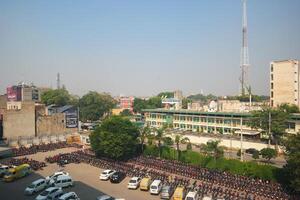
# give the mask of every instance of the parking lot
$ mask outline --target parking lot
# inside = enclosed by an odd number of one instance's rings
[[[81,200],[95,200],[97,196],[99,196],[104,193],[118,198],[123,198],[127,200],[153,200],[160,199],[159,196],[150,195],[150,193],[138,190],[127,190],[127,184],[130,178],[126,177],[120,184],[113,184],[108,181],[99,181],[99,175],[104,170],[82,163],[78,164],[69,164],[64,167],[63,170],[69,173],[73,179],[74,183],[74,187],[63,189],[65,191],[74,191],[78,195]],[[32,182],[40,178],[45,177],[62,169],[56,164],[48,164],[44,169],[35,172],[28,176],[10,183],[0,182],[0,193],[1,199],[10,200],[29,200],[34,199],[38,195],[30,196],[24,196],[24,189]],[[42,153],[38,153],[34,155],[26,156],[39,161],[44,161],[45,157],[55,155],[62,152],[66,153],[76,150],[71,148],[66,149],[61,149],[54,151]]]

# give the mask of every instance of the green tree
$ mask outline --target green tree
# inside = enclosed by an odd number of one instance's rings
[[[287,163],[284,167],[283,169],[285,178],[289,186],[290,187],[295,190],[295,191],[300,192],[300,143],[300,134],[298,133],[299,134],[287,136],[287,138],[284,142],[285,148],[286,146]]]
[[[277,151],[275,149],[269,148],[262,148],[260,152],[263,158],[268,160],[269,163],[271,159],[276,157],[277,155]]]
[[[150,136],[151,130],[151,129],[148,124],[145,126],[140,128],[139,131],[139,138],[141,145],[141,149],[143,153],[144,150],[144,144],[146,139]]]
[[[141,99],[139,98],[135,98],[134,100],[133,107],[133,111],[137,113],[139,113],[143,110],[141,109],[145,109],[147,108],[147,104],[146,100]]]
[[[256,160],[259,159],[259,151],[254,151],[252,155],[252,158]]]
[[[80,115],[80,119],[83,121],[95,121],[100,119],[104,114],[109,113],[111,109],[115,106],[116,102],[115,101],[110,95],[103,93],[101,94],[96,92],[90,91],[90,92],[83,96],[79,101]]]
[[[96,152],[97,156],[101,156],[117,160],[121,160],[128,159],[136,155],[136,152],[138,144],[138,140],[139,132],[136,126],[133,124],[126,118],[119,116],[113,116],[106,119],[102,122],[101,126],[97,127],[95,131],[91,133],[90,137],[91,145],[92,149]]]
[[[173,92],[165,91],[167,92],[162,92],[157,95],[159,97],[173,98],[174,96],[174,92]]]
[[[177,156],[177,160],[181,159],[180,158],[180,144],[184,144],[190,141],[189,138],[185,137],[181,136],[183,135],[176,134],[178,135],[175,135],[174,141],[176,145]]]
[[[252,113],[253,115],[250,121],[250,126],[253,128],[257,129],[261,129],[263,134],[268,134],[270,128],[271,133],[269,136],[269,140],[273,139],[274,140],[276,145],[276,149],[277,149],[278,143],[283,135],[285,134],[286,127],[286,123],[289,117],[289,113],[284,111],[283,109],[277,108],[263,107],[263,109],[259,111],[253,111]],[[272,125],[269,127],[270,123]],[[271,121],[271,123],[268,122]]]
[[[290,113],[299,113],[299,109],[295,104],[291,104],[283,103],[285,104],[281,104],[279,107],[279,109],[285,112]]]
[[[192,101],[192,100],[187,98],[183,98],[182,101],[182,107],[183,109],[187,109],[188,107],[188,103],[191,103]]]
[[[158,128],[154,128],[155,136],[154,135],[154,140],[157,141],[159,150],[159,157],[161,157],[161,151],[162,143],[166,136],[165,135],[166,126],[165,126]]]
[[[120,115],[123,116],[132,116],[132,114],[130,110],[128,109],[124,109],[121,113],[120,111]]]
[[[70,104],[74,105],[75,103],[76,105],[76,98],[70,95],[69,92],[65,89],[58,89],[52,90],[52,89],[47,91],[43,93],[42,93],[41,97],[42,103],[47,104],[45,105],[50,105],[54,104],[58,106],[62,106]]]
[[[205,152],[210,155],[214,157],[214,158],[216,162],[217,158],[223,157],[224,153],[224,149],[220,146],[219,147],[220,141],[221,140],[210,140],[212,141],[208,141],[204,147]]]

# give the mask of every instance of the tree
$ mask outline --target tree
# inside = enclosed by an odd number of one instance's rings
[[[185,137],[181,136],[183,135],[176,134],[178,135],[175,135],[174,141],[176,145],[177,156],[177,160],[181,159],[180,158],[180,149],[179,147],[180,143],[184,144],[190,141],[189,138]]]
[[[250,126],[253,128],[257,129],[261,129],[263,134],[268,134],[270,128],[271,133],[269,136],[269,140],[273,139],[274,140],[276,145],[276,149],[277,149],[278,143],[283,135],[285,134],[286,127],[286,123],[289,117],[289,113],[280,108],[263,107],[263,109],[259,111],[253,111],[252,113],[252,117],[250,121]],[[271,120],[271,123],[268,121]],[[269,128],[270,123],[271,125]]]
[[[120,111],[120,115],[123,116],[132,116],[132,114],[130,110],[128,109],[124,109],[121,113]]]
[[[145,126],[140,128],[139,133],[139,137],[141,145],[142,152],[142,154],[144,150],[144,146],[145,138],[146,140],[149,136],[151,132],[151,130],[148,124]]]
[[[259,151],[254,151],[252,155],[252,158],[256,160],[259,159]]]
[[[262,157],[268,160],[269,163],[271,159],[276,157],[277,155],[277,151],[275,149],[269,148],[263,148],[263,150],[262,148],[260,152],[262,156]]]
[[[113,116],[106,119],[102,122],[101,126],[97,127],[95,131],[91,133],[90,137],[91,145],[92,149],[95,151],[97,156],[105,157],[117,160],[121,160],[128,159],[137,154],[136,153],[138,144],[138,140],[139,132],[136,126],[133,124],[126,118],[119,116]]]
[[[143,110],[141,109],[146,109],[147,105],[146,107],[146,100],[141,99],[139,98],[135,98],[134,100],[133,107],[133,111],[137,113],[139,113]]]
[[[224,150],[220,145],[219,147],[220,141],[221,140],[210,140],[212,141],[208,141],[204,147],[205,152],[208,154],[209,154],[214,157],[215,161],[217,160],[215,159],[222,157],[224,154]]]
[[[188,103],[191,103],[192,101],[192,100],[187,98],[183,98],[182,101],[182,107],[183,109],[187,109],[188,107]]]
[[[62,106],[70,104],[74,105],[77,102],[75,97],[71,96],[69,93],[66,89],[58,89],[52,90],[52,89],[47,91],[43,93],[42,93],[41,97],[42,103],[47,104],[45,105],[50,105],[54,104],[58,106]]]
[[[285,178],[289,186],[290,187],[295,190],[295,191],[300,192],[300,143],[300,134],[298,133],[299,134],[287,136],[287,138],[284,142],[285,148],[286,146],[287,163],[284,167],[283,169]]]
[[[285,104],[281,104],[279,107],[279,109],[285,112],[290,113],[299,113],[299,109],[295,104],[291,104],[283,103]]]
[[[90,92],[83,96],[79,101],[80,115],[80,119],[83,121],[96,121],[100,119],[104,114],[109,113],[116,103],[114,99],[109,95],[104,93],[100,94],[100,93],[90,91]]]
[[[158,142],[159,153],[159,157],[161,157],[161,152],[162,142],[165,138],[165,131],[166,127],[165,126],[158,128],[159,129],[155,128],[154,127],[155,137],[154,135],[154,140]]]

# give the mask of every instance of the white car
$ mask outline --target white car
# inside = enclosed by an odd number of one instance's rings
[[[127,188],[130,189],[137,189],[139,187],[141,180],[141,178],[139,177],[134,177],[129,180]]]
[[[62,189],[58,187],[50,187],[48,188],[38,195],[35,199],[36,200],[46,200],[48,196],[52,196],[50,195],[58,192],[62,193]]]
[[[56,187],[69,187],[74,185],[73,182],[72,177],[71,177],[67,175],[61,175],[57,177],[55,181],[52,185]]]
[[[75,192],[69,192],[67,193],[66,193],[59,197],[59,200],[80,200],[80,199]]]
[[[63,175],[69,176],[69,173],[68,172],[58,171],[60,172],[55,172],[55,173],[51,175],[46,177],[46,180],[49,185],[52,185],[54,183],[58,176]]]
[[[102,180],[108,180],[111,176],[113,174],[117,171],[113,170],[110,170],[108,169],[106,170],[105,170],[100,174],[99,179]]]
[[[124,200],[126,199],[120,198],[115,198],[108,195],[102,195],[100,196],[99,196],[95,199],[98,200]]]
[[[44,179],[39,179],[33,182],[25,189],[24,193],[27,195],[31,195],[45,189],[47,186],[46,180]]]
[[[198,200],[199,198],[199,197],[198,193],[194,191],[190,191],[187,195],[185,199],[186,200]]]

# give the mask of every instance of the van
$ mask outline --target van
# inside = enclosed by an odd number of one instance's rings
[[[26,195],[30,195],[35,194],[35,193],[45,189],[47,186],[46,180],[44,179],[39,179],[33,182],[26,188],[24,192]]]
[[[190,191],[187,195],[185,199],[186,200],[198,200],[199,196],[197,192],[195,191]]]
[[[159,194],[162,188],[162,184],[161,180],[154,180],[150,186],[150,194]]]
[[[151,183],[151,179],[148,177],[146,177],[142,179],[140,185],[140,190],[148,191],[149,189],[149,187]]]
[[[170,185],[166,185],[162,187],[161,193],[160,195],[161,199],[171,199],[172,196],[174,192],[174,187],[171,187]]]
[[[185,196],[185,192],[186,194],[185,189],[185,188],[181,186],[177,187],[175,191],[173,196],[173,200],[184,200]]]
[[[58,200],[80,200],[80,199],[75,192],[68,192],[60,196]]]
[[[61,175],[60,177],[59,175],[53,184],[56,187],[66,187],[73,186],[73,182],[71,177],[67,175]]]
[[[24,164],[20,165],[14,168],[9,169],[7,173],[4,176],[4,181],[6,182],[10,182],[17,179],[21,178],[28,175],[32,172],[31,169],[30,165],[28,164]]]

